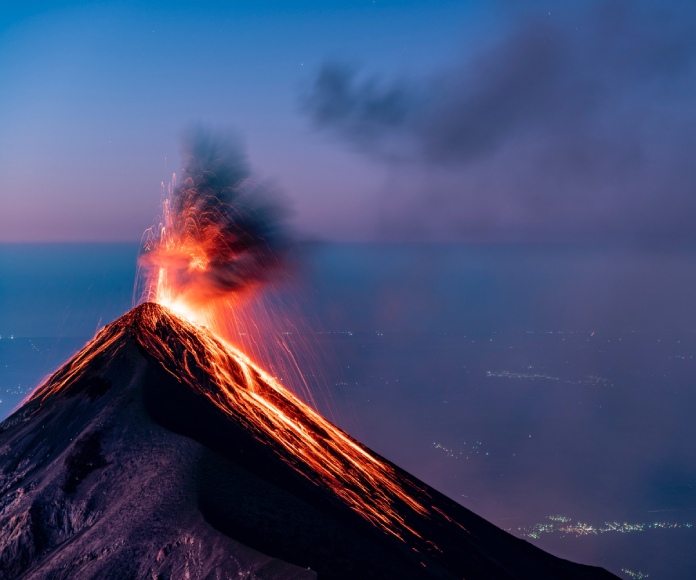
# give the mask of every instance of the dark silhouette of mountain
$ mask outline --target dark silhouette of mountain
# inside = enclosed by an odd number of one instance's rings
[[[527,578],[598,579],[615,577],[606,571],[557,558],[497,528],[355,441],[304,405],[241,354],[200,327],[186,323],[161,306],[149,303],[139,306],[108,326],[39,388],[24,405],[0,425],[0,578],[74,579],[185,578],[369,579],[449,578],[486,579]]]

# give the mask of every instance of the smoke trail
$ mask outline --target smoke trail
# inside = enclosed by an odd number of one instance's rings
[[[239,141],[232,134],[214,133],[198,128],[186,134],[182,151],[184,169],[180,183],[173,186],[164,202],[162,221],[157,232],[150,232],[139,261],[146,274],[147,294],[162,296],[163,285],[167,287],[172,299],[182,298],[189,304],[201,304],[207,301],[238,294],[263,282],[282,265],[286,238],[283,224],[284,210],[277,197],[267,188],[252,179],[244,151]]]
[[[413,240],[415,234],[437,239],[537,240],[554,241],[636,240],[652,244],[694,242],[696,211],[696,171],[692,153],[696,144],[696,14],[693,4],[642,0],[598,0],[566,4],[551,13],[527,3],[501,3],[503,20],[494,37],[470,45],[457,62],[425,76],[371,76],[343,64],[327,63],[317,72],[302,99],[302,109],[316,128],[335,136],[371,161],[381,163],[390,171],[389,196],[379,202],[386,217],[380,235],[386,230],[397,239]]]

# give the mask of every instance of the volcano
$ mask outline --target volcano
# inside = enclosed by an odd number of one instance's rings
[[[602,569],[573,563],[553,556],[497,528],[360,444],[299,400],[235,348],[158,304],[144,303],[105,328],[37,390],[28,401],[0,425],[0,578],[250,578],[289,579],[530,578],[599,579],[615,577]]]

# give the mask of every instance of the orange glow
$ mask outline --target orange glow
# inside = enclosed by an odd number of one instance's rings
[[[236,225],[233,220],[240,215],[240,221],[251,221],[248,216],[252,210],[238,206],[213,195],[203,194],[197,186],[196,180],[190,177],[177,187],[174,175],[162,204],[161,224],[146,231],[143,254],[139,257],[139,276],[145,282],[141,300],[155,302],[168,308],[184,319],[207,327],[223,337],[227,329],[226,320],[231,316],[246,316],[243,312],[251,297],[279,266],[280,258],[265,242],[258,232],[250,233],[244,230],[244,224]]]
[[[167,308],[186,321],[202,326],[259,362],[273,374],[282,374],[292,380],[289,387],[314,406],[316,397],[303,375],[296,356],[279,332],[281,328],[297,328],[299,321],[289,319],[288,314],[273,307],[271,288],[280,271],[280,258],[275,251],[265,247],[257,234],[250,234],[230,221],[239,216],[241,223],[249,222],[251,209],[223,200],[224,196],[203,195],[196,178],[191,176],[179,185],[175,174],[164,195],[160,225],[145,232],[144,251],[138,261],[138,277],[143,287],[136,300],[154,302]],[[305,343],[303,358],[317,359],[310,346]]]

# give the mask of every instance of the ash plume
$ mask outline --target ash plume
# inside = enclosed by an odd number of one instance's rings
[[[560,239],[576,236],[584,239],[617,235],[658,240],[694,238],[696,167],[691,158],[696,136],[696,10],[688,4],[614,0],[558,6],[550,12],[502,3],[501,19],[507,23],[500,37],[482,42],[436,73],[418,78],[369,75],[343,64],[328,63],[318,72],[303,99],[303,110],[315,127],[391,169],[391,199],[382,201],[395,229],[400,227],[410,239],[417,226],[457,236],[475,232],[493,239],[508,237]]]
[[[217,132],[196,128],[187,132],[183,140],[182,155],[184,166],[179,183],[173,186],[164,204],[162,223],[146,243],[140,261],[152,283],[166,274],[166,284],[190,302],[202,302],[238,293],[263,282],[282,265],[287,238],[283,220],[286,213],[277,193],[253,179],[241,142],[234,134]]]

